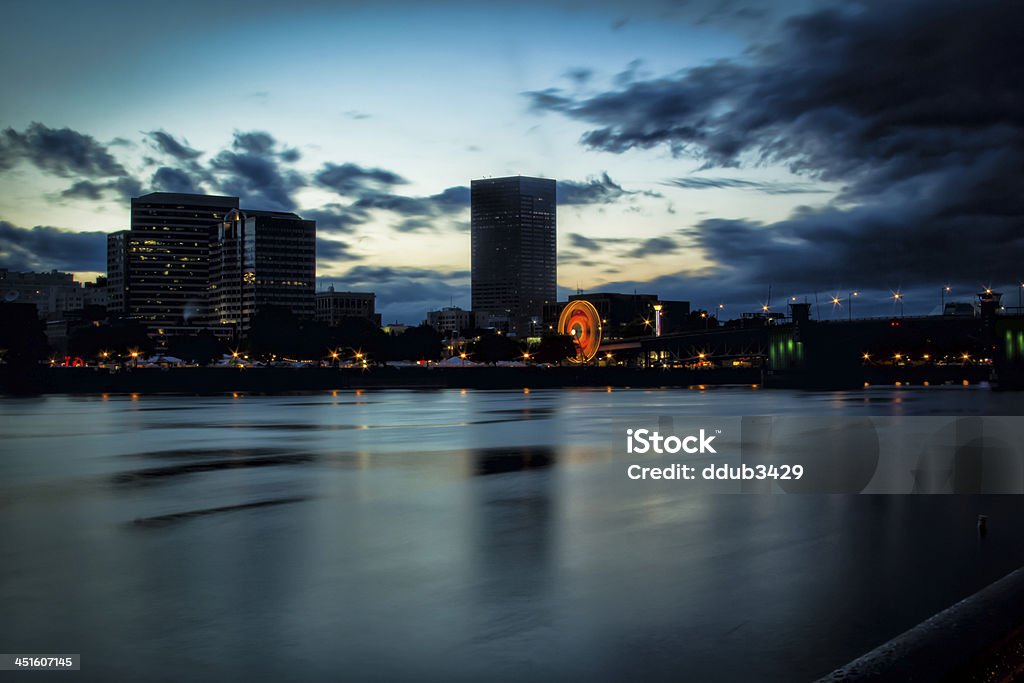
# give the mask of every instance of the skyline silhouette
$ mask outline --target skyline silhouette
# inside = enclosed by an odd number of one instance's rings
[[[128,198],[153,190],[237,195],[252,208],[293,211],[318,222],[318,279],[345,289],[376,291],[385,321],[417,322],[428,310],[452,303],[469,309],[469,180],[522,173],[557,178],[559,300],[576,291],[649,292],[735,317],[769,303],[779,311],[790,296],[817,302],[816,318],[844,317],[854,290],[854,316],[933,313],[944,300],[967,301],[987,286],[1004,292],[1004,304],[1015,307],[1024,274],[1014,258],[1024,211],[1019,170],[1024,160],[1024,127],[1019,90],[1024,52],[1011,33],[1022,17],[1020,6],[997,3],[907,2],[897,11],[872,4],[699,2],[680,8],[666,2],[479,6],[453,1],[430,11],[398,4],[340,6],[308,1],[284,11],[265,3],[182,3],[172,17],[111,2],[101,7],[16,6],[2,29],[5,99],[0,105],[0,268],[103,273],[105,233],[127,228]],[[274,28],[274,47],[259,54],[231,50],[227,28],[255,34]],[[14,57],[43,42],[53,49],[28,62]]]

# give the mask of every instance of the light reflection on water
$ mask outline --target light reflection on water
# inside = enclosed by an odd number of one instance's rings
[[[621,415],[882,415],[1021,414],[1021,397],[975,389],[907,389],[814,394],[729,389],[642,391],[364,391],[281,396],[0,399],[0,649],[9,652],[81,652],[84,678],[259,680],[345,678],[377,680],[588,679],[802,680],[825,673],[1024,563],[1024,506],[1017,497],[686,496],[673,482],[627,482],[609,447],[609,425]],[[979,543],[974,522],[979,511],[990,515],[990,535]]]

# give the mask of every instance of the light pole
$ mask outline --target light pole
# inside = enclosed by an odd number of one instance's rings
[[[853,298],[859,296],[859,291],[851,291],[848,296],[848,320],[852,322],[852,308]]]
[[[655,333],[656,337],[660,337],[662,333],[661,317],[661,313],[663,306],[661,303],[657,303],[652,306],[655,312]]]
[[[951,287],[947,285],[942,288],[941,292],[940,307],[940,315],[944,315],[945,307],[945,297],[946,293],[951,292]],[[1021,286],[1024,288],[1024,285]]]
[[[893,296],[894,302],[898,302],[900,306],[900,318],[904,317],[903,297],[902,293],[898,292],[894,292]]]

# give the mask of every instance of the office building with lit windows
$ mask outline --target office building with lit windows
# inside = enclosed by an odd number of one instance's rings
[[[545,303],[556,301],[556,182],[551,179],[517,176],[475,180],[471,182],[471,265],[472,309],[480,326],[505,326],[508,332],[521,337],[539,335],[543,328],[543,308]]]
[[[108,311],[141,321],[154,333],[163,335],[188,334],[209,328],[222,337],[241,338],[247,332],[257,311],[272,306],[284,307],[303,319],[314,317],[315,253],[315,221],[303,220],[294,213],[240,210],[237,197],[166,193],[152,193],[131,200],[131,228],[108,235]]]
[[[200,329],[205,323],[209,277],[211,234],[229,212],[238,208],[238,198],[232,197],[169,193],[151,193],[131,200],[131,222],[129,230],[108,235],[108,298],[111,312],[140,321],[152,331],[167,334]]]
[[[294,213],[235,209],[231,211],[217,227],[211,239],[209,286],[209,326],[220,336],[244,337],[249,330],[256,315],[271,308],[288,311],[297,318],[311,319],[315,318],[316,222],[305,220]]]

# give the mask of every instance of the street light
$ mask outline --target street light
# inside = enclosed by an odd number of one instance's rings
[[[661,313],[663,306],[661,303],[657,303],[652,306],[655,312],[655,333],[656,337],[660,337],[662,333],[661,317]]]
[[[898,292],[894,292],[893,295],[894,303],[899,303],[900,307],[900,317],[903,317],[904,313],[903,301],[903,297],[902,293]]]
[[[944,315],[945,309],[945,295],[951,291],[951,287],[947,285],[941,289],[940,310],[940,315]],[[1024,288],[1024,285],[1021,286]]]
[[[852,308],[853,298],[859,296],[859,291],[851,291],[848,296],[848,320],[852,321]]]

